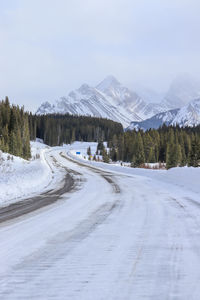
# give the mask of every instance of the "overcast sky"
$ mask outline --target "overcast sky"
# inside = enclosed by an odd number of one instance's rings
[[[95,85],[105,77],[111,74],[124,84],[133,89],[136,82],[159,91],[165,91],[168,87],[170,82],[178,73],[187,72],[200,80],[200,0],[194,0],[69,0],[0,0],[0,97],[4,98],[7,94],[13,103],[24,104],[27,109],[36,109],[40,103],[47,100],[51,101],[67,94],[71,90],[78,87],[85,82],[91,85]]]

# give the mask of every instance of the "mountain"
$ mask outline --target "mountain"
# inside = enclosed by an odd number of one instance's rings
[[[107,118],[121,123],[125,128],[129,125],[131,121],[141,121],[152,116],[157,113],[164,110],[160,104],[148,104],[136,93],[123,86],[117,79],[112,76],[108,76],[99,84],[95,87],[91,87],[84,83],[80,88],[69,93],[67,97],[62,97],[52,105],[48,102],[44,102],[37,110],[36,114],[60,113],[62,114],[67,113],[71,114],[84,115]]]
[[[38,109],[36,114],[58,113],[63,114],[67,113],[75,115],[83,115],[107,118],[121,123],[125,128],[132,122],[132,126],[142,124],[137,122],[143,121],[142,126],[150,126],[149,124],[157,126],[162,123],[162,119],[169,118],[169,123],[173,122],[170,117],[174,116],[174,111],[178,108],[183,108],[187,110],[187,114],[184,111],[181,118],[183,124],[189,122],[187,118],[189,114],[188,110],[193,108],[186,108],[186,105],[194,99],[198,99],[200,96],[200,83],[189,75],[185,75],[178,76],[172,83],[168,91],[165,95],[162,101],[158,102],[158,94],[156,97],[156,93],[150,92],[149,97],[145,96],[147,90],[143,93],[143,97],[136,92],[131,90],[124,86],[113,76],[108,76],[100,83],[95,87],[84,84],[78,89],[70,92],[67,97],[62,97],[53,104],[45,101]],[[194,111],[189,113],[193,116],[191,123],[192,124],[199,121]],[[186,114],[186,121],[182,116]],[[150,119],[152,121],[143,122]],[[148,101],[152,99],[152,103]]]
[[[67,97],[62,97],[52,105],[47,102],[43,103],[39,108],[36,113],[37,114],[59,113],[63,114],[67,113],[75,115],[82,115],[100,117],[111,119],[115,121],[119,122],[123,124],[123,126],[127,126],[133,120],[142,120],[136,113],[129,114],[123,107],[119,108],[109,99],[100,91],[95,88],[91,87],[84,83],[80,88],[76,90],[69,93]]]
[[[184,106],[194,99],[199,98],[200,96],[200,82],[190,76],[190,75],[186,74],[182,74],[175,78],[171,84],[169,89],[164,98],[163,104],[167,107],[172,108],[180,108]]]
[[[145,131],[151,128],[157,129],[164,124],[168,125],[172,125],[171,124],[179,111],[179,109],[173,109],[175,110],[170,110],[165,112],[159,113],[155,115],[152,117],[140,122],[136,122],[134,121],[128,126],[126,130],[133,130],[133,129],[137,130],[141,129]]]
[[[44,101],[38,109],[36,113],[36,114],[40,114],[41,115],[49,113],[50,115],[50,113],[54,113],[55,111],[55,106],[50,104],[47,100],[45,103]]]
[[[163,125],[163,124],[176,126],[177,124],[181,127],[189,126],[191,127],[196,126],[200,124],[200,98],[199,98],[192,101],[188,104],[179,109],[170,110],[162,113],[157,114],[154,116],[150,118],[143,121],[137,122],[131,122],[131,123],[127,129],[128,130],[136,129],[136,130],[140,129],[147,130],[151,128],[155,128],[156,129]]]
[[[182,127],[188,126],[191,127],[196,126],[200,124],[200,98],[199,98],[192,101],[188,104],[180,109],[175,117],[171,123],[172,125],[176,125],[177,124]]]
[[[139,118],[143,120],[154,115],[159,112],[163,111],[163,109],[162,105],[155,103],[147,103],[136,93],[125,87],[118,81],[112,76],[109,76],[103,80],[96,88],[106,95],[110,102],[115,106],[117,106],[118,109],[123,108],[131,115],[136,113],[139,117]]]

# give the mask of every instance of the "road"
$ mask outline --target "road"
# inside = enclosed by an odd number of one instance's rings
[[[150,181],[148,177],[123,175],[102,170],[73,161],[59,150],[55,150],[52,155],[58,167],[66,168],[66,179],[62,192],[51,191],[54,201],[49,201],[49,194],[42,195],[32,202],[44,200],[44,204],[14,216],[7,215],[0,225],[0,299],[46,299],[107,300],[145,299],[162,300],[189,299],[199,300],[200,290],[200,208],[195,199],[181,197],[171,189],[159,186],[157,182]],[[70,186],[67,179],[71,180]]]

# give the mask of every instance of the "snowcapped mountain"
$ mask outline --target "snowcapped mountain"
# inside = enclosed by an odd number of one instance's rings
[[[186,126],[193,127],[191,126],[196,126],[200,124],[200,98],[199,98],[192,101],[188,104],[180,109],[175,117],[171,123],[173,125]]]
[[[185,105],[185,106],[179,109],[170,110],[162,113],[157,114],[154,116],[150,118],[143,121],[137,122],[131,122],[131,123],[127,129],[127,130],[140,129],[147,130],[151,128],[155,128],[156,129],[163,125],[163,124],[176,126],[177,124],[181,127],[189,126],[191,127],[196,126],[200,124],[200,98],[198,98]]]
[[[38,109],[36,114],[61,113],[65,113],[101,117],[107,118],[121,123],[125,128],[129,125],[131,121],[141,121],[152,116],[156,113],[160,112],[160,108],[159,104],[147,104],[134,92],[125,87],[116,79],[112,76],[108,76],[99,84],[95,87],[91,87],[84,83],[80,88],[69,93],[67,97],[62,97],[52,105],[48,102],[43,103]]]
[[[141,129],[145,131],[151,128],[157,129],[164,124],[169,125],[171,125],[179,110],[180,109],[173,109],[175,110],[171,110],[164,112],[162,112],[157,114],[152,117],[140,122],[136,122],[134,121],[128,126],[126,130],[131,130],[135,129],[137,130]]]
[[[199,98],[200,96],[200,82],[190,76],[190,75],[186,74],[182,74],[177,77],[171,84],[169,89],[164,98],[164,100],[163,104],[167,107],[171,109],[172,108],[180,108],[187,104],[194,99]]]
[[[77,115],[82,115],[100,117],[111,119],[115,121],[119,122],[123,124],[123,126],[127,126],[133,120],[141,120],[141,118],[134,112],[130,114],[124,107],[118,107],[118,105],[114,105],[114,101],[99,90],[95,88],[91,87],[84,83],[80,88],[76,90],[69,93],[67,97],[62,97],[52,105],[47,102],[43,103],[39,108],[36,113],[37,114],[60,113],[62,114],[67,113]]]
[[[121,123],[126,128],[130,123],[138,128],[142,126],[145,128],[154,127],[158,127],[164,122],[168,124],[174,124],[173,121],[184,126],[187,124],[198,124],[199,120],[199,114],[196,103],[190,102],[193,99],[200,99],[200,83],[194,79],[187,75],[181,75],[174,80],[164,98],[164,100],[159,103],[154,103],[154,98],[152,103],[148,103],[136,93],[121,84],[115,77],[111,76],[106,77],[104,80],[95,87],[84,84],[78,89],[70,92],[67,97],[62,97],[53,104],[45,101],[38,109],[36,114],[58,113],[63,114],[67,113],[77,115],[82,115],[107,118]],[[175,113],[179,111],[177,108],[181,108],[176,120]],[[153,94],[151,92],[150,99]]]
[[[55,106],[50,104],[47,100],[46,102],[42,103],[40,107],[38,109],[36,113],[37,114],[41,115],[49,113],[50,115],[50,113],[54,113],[55,111]]]
[[[139,117],[139,118],[143,120],[152,116],[159,112],[163,111],[163,107],[159,104],[155,103],[147,103],[136,93],[125,87],[118,81],[112,76],[109,76],[101,82],[96,88],[106,95],[110,102],[115,106],[117,106],[118,109],[123,108],[131,115],[136,113]]]

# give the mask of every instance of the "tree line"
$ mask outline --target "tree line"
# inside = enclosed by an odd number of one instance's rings
[[[145,132],[141,130],[138,131],[134,130],[124,132],[121,124],[107,119],[84,116],[73,116],[68,114],[62,115],[58,114],[40,115],[35,115],[25,112],[23,107],[11,105],[7,96],[4,100],[0,101],[0,150],[27,159],[31,157],[30,148],[30,141],[39,138],[43,139],[45,143],[51,146],[61,145],[64,143],[68,144],[76,141],[99,142],[99,150],[103,151],[104,161],[118,161],[131,162],[131,167],[141,167],[146,163],[165,162],[167,168],[186,165],[196,167],[200,165],[200,126],[181,128],[178,126],[174,127],[165,125],[158,129],[151,129]],[[110,149],[108,153],[102,146],[102,141],[107,141]]]
[[[62,115],[57,114],[43,115],[34,115],[31,113],[25,112],[23,107],[16,106],[10,104],[8,97],[4,100],[0,101],[0,150],[23,158],[28,159],[31,157],[30,144],[30,140],[34,140],[37,138],[43,139],[45,144],[52,146],[62,145],[64,143],[69,144],[75,141],[85,141],[87,142],[103,140],[111,140],[114,134],[118,135],[123,132],[123,128],[121,124],[107,119],[99,118],[95,118],[87,116],[73,116],[68,114]]]
[[[19,109],[19,106],[10,105],[8,97],[6,97],[5,100],[0,101],[0,150],[23,158],[28,159],[31,157],[30,146],[29,117],[29,114],[25,112],[23,107]]]
[[[64,143],[69,144],[75,141],[82,141],[89,142],[103,140],[112,140],[113,135],[116,134],[116,135],[123,134],[123,128],[121,124],[107,119],[90,117],[88,116],[75,116],[67,114],[63,115],[58,114],[40,115],[34,115],[30,114],[29,119],[29,123],[31,139],[35,141],[35,137],[43,139],[45,144],[52,146],[62,145]]]
[[[146,163],[165,162],[167,169],[178,166],[183,166],[187,165],[196,167],[200,165],[200,126],[189,128],[191,127],[181,128],[178,126],[175,127],[163,125],[160,129],[151,129],[145,132],[141,130],[138,131],[134,130],[125,132],[123,135],[114,135],[112,141],[109,142],[109,149],[110,147],[109,156],[113,161],[122,160],[120,161],[131,162],[131,167],[141,167]]]

